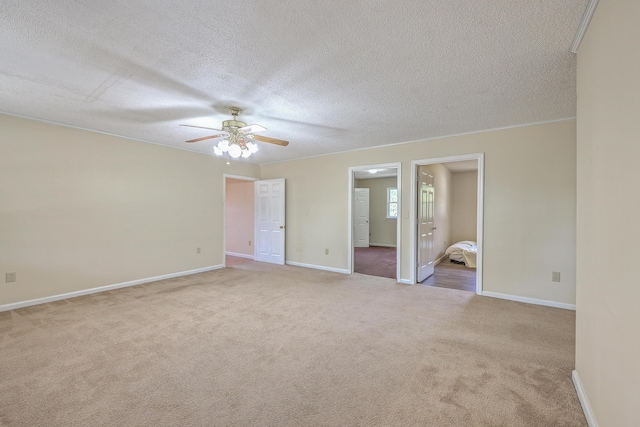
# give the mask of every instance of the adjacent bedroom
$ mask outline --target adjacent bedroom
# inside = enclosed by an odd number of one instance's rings
[[[378,277],[397,278],[397,220],[399,200],[398,195],[397,168],[378,168],[354,171],[354,254],[354,272]]]
[[[425,170],[433,177],[434,197],[434,248],[436,252],[434,272],[419,283],[424,285],[475,292],[476,288],[477,230],[478,174],[478,162],[474,160],[435,164],[424,166]]]

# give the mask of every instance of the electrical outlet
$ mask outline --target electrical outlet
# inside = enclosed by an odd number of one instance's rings
[[[16,273],[14,272],[10,272],[5,274],[5,282],[8,283],[12,282],[16,282]]]
[[[327,247],[325,250],[325,255],[329,255],[329,250]]]
[[[552,272],[552,281],[555,282],[560,282],[560,272]]]
[[[199,247],[196,248],[196,253],[199,254],[201,253],[201,248]]]

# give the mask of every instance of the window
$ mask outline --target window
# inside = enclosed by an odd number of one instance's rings
[[[393,187],[387,187],[387,218],[396,219],[398,214],[398,192],[397,188]]]

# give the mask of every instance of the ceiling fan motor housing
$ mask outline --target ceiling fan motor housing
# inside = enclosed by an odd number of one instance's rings
[[[241,128],[246,126],[248,125],[244,122],[236,120],[226,120],[222,122],[222,127],[223,129],[228,128]]]

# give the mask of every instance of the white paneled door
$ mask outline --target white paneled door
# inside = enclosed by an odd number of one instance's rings
[[[435,193],[434,195],[434,175],[424,166],[420,166],[418,172],[419,176],[418,199],[418,252],[417,281],[421,282],[434,273],[435,260],[434,239],[434,230],[436,229],[434,221]]]
[[[355,200],[354,209],[354,247],[369,247],[369,236],[370,232],[369,215],[369,188],[354,188],[354,202]]]
[[[285,261],[285,179],[273,179],[271,180],[263,180],[255,182],[255,207],[256,211],[255,238],[255,250],[254,259],[258,261],[284,265]]]

